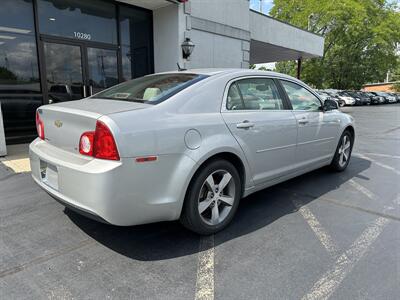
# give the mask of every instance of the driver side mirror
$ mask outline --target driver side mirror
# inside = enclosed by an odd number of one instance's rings
[[[323,108],[325,112],[326,111],[327,111],[339,109],[339,105],[338,105],[337,101],[333,100],[334,99],[327,98],[324,102]]]

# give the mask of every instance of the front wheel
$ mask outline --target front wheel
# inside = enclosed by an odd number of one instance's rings
[[[237,209],[241,196],[241,180],[237,169],[229,162],[225,160],[214,160],[203,167],[194,177],[188,189],[183,208],[181,218],[181,223],[187,228],[199,234],[207,235],[215,233],[226,227],[232,219]]]
[[[342,135],[340,139],[333,159],[330,166],[334,170],[339,172],[344,171],[347,167],[349,163],[351,156],[353,145],[354,140],[351,134],[347,129]]]
[[[343,101],[339,101],[339,105],[340,107],[344,107],[345,106],[345,102]]]

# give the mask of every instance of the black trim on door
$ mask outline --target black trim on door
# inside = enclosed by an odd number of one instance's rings
[[[282,98],[284,102],[285,108],[288,110],[293,110],[293,108],[290,100],[279,78],[273,78],[274,81],[278,89],[279,93]]]

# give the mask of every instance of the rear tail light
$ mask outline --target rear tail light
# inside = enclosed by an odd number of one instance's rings
[[[79,150],[80,153],[84,155],[93,156],[94,138],[94,132],[86,132],[84,133],[83,133],[80,139]]]
[[[114,138],[110,130],[107,125],[100,121],[97,121],[95,131],[86,132],[82,134],[80,139],[79,146],[79,152],[84,155],[90,156],[101,159],[114,160],[118,160],[120,159],[119,155]]]
[[[36,126],[38,137],[43,140],[45,139],[44,126],[44,124],[42,120],[38,111],[36,111]]]

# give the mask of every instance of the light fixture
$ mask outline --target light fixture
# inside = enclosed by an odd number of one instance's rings
[[[52,17],[50,17],[49,20],[52,21],[56,21],[56,18]]]
[[[183,58],[185,59],[189,58],[193,51],[195,46],[193,42],[189,39],[191,38],[186,38],[184,42],[181,45]]]

